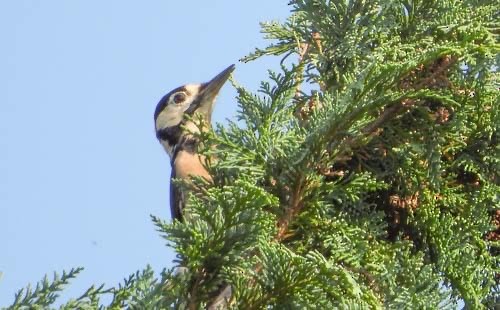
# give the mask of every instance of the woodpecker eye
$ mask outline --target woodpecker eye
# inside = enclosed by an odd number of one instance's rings
[[[182,103],[186,98],[186,94],[182,92],[178,92],[180,93],[175,94],[173,98],[173,102],[177,104]]]

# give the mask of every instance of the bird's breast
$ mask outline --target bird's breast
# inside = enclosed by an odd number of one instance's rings
[[[205,168],[202,163],[203,157],[197,154],[188,152],[183,150],[179,151],[175,158],[173,169],[175,169],[175,173],[177,178],[181,178],[185,179],[193,176],[197,176],[202,177],[211,182],[212,180],[211,176]]]

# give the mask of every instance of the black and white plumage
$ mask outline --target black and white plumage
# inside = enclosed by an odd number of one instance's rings
[[[203,177],[208,181],[213,180],[203,165],[203,157],[196,152],[198,141],[192,134],[201,130],[185,116],[192,116],[196,113],[203,117],[206,124],[211,124],[211,117],[217,95],[233,71],[235,66],[231,65],[208,82],[200,84],[188,84],[172,90],[159,101],[154,114],[156,136],[170,157],[172,168],[171,180],[175,178],[186,179],[193,176]],[[172,219],[182,220],[183,216],[184,200],[185,193],[171,182],[170,187],[170,203]]]

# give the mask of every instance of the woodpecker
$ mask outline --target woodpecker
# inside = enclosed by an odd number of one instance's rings
[[[225,69],[208,82],[200,84],[188,84],[174,89],[164,96],[157,105],[154,116],[156,136],[170,157],[172,169],[170,187],[170,204],[172,219],[183,220],[184,193],[172,183],[173,178],[187,179],[194,176],[202,177],[208,181],[212,181],[211,177],[203,164],[204,158],[196,152],[199,141],[193,135],[201,130],[189,119],[198,113],[210,127],[211,117],[217,95],[235,68],[234,64]],[[202,130],[209,130],[205,126]]]

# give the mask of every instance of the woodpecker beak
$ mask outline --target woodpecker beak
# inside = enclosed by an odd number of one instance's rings
[[[210,81],[201,85],[201,89],[197,99],[192,103],[185,112],[192,115],[195,112],[199,112],[208,117],[208,120],[210,120],[216,97],[222,87],[228,79],[235,68],[234,63],[221,72]]]

